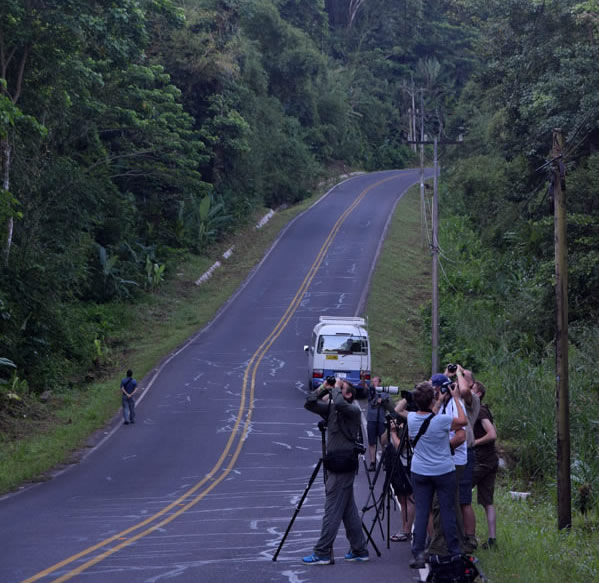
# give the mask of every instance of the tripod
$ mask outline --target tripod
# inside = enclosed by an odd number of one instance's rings
[[[393,447],[391,437],[390,419],[387,415],[387,430],[388,442],[384,449],[380,460],[376,467],[373,481],[368,477],[370,493],[366,503],[362,510],[363,514],[372,508],[377,508],[368,534],[369,538],[377,523],[384,539],[384,534],[381,520],[386,506],[387,514],[387,548],[389,548],[390,536],[390,519],[391,501],[400,506],[393,483],[393,477],[397,478],[396,486],[400,486],[397,490],[411,490],[411,484],[409,474],[409,468],[411,464],[412,451],[409,443],[407,427],[407,423],[403,424],[397,448]],[[382,467],[386,471],[381,495],[377,500],[374,489]],[[402,454],[406,460],[405,466],[402,460]],[[368,505],[372,497],[372,505]]]
[[[323,467],[323,462],[326,451],[326,440],[325,433],[327,428],[325,421],[320,420],[318,424],[318,427],[321,433],[322,455],[319,460],[312,473],[308,483],[297,505],[293,515],[289,523],[282,539],[271,561],[276,561],[279,554],[298,514],[309,491],[317,476],[322,465],[324,482],[326,485],[327,477],[327,470]],[[331,547],[331,564],[334,564],[334,556]]]

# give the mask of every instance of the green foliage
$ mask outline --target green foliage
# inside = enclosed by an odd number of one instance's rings
[[[502,251],[492,249],[479,238],[467,219],[462,216],[447,219],[441,222],[441,261],[443,277],[441,281],[441,339],[440,354],[442,362],[456,361],[472,369],[488,390],[486,398],[494,413],[502,447],[510,464],[512,478],[525,484],[530,480],[552,484],[554,479],[556,447],[555,428],[555,380],[553,348],[553,296],[551,264],[542,265],[519,254],[531,244],[521,242]],[[596,491],[599,486],[596,477],[599,470],[599,451],[596,441],[588,438],[594,433],[598,420],[592,401],[596,397],[595,364],[599,329],[593,322],[585,321],[571,325],[570,368],[570,407],[572,419],[577,421],[571,425],[573,484]]]

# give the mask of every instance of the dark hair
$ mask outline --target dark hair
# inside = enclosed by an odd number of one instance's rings
[[[348,388],[347,389],[351,391],[352,397],[354,400],[357,396],[357,391],[355,387],[348,381],[347,380],[343,380],[343,386]]]
[[[485,396],[486,390],[486,389],[482,382],[479,381],[475,381],[472,386],[472,390],[476,389],[479,394],[479,398],[482,402],[483,397]]]
[[[132,377],[132,373],[133,374],[131,369],[128,369],[126,373],[127,378],[128,377]]]
[[[431,383],[427,381],[421,383],[416,386],[412,393],[414,400],[419,410],[424,411],[429,410],[433,401],[434,397],[434,389]]]

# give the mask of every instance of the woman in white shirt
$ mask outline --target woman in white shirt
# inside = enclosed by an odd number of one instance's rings
[[[459,404],[459,389],[453,385],[449,389],[455,404],[456,417],[451,414],[432,414],[432,408],[434,397],[434,390],[430,382],[423,382],[416,387],[412,394],[418,408],[418,412],[409,412],[407,416],[409,437],[413,443],[413,453],[411,467],[411,475],[416,507],[414,533],[412,549],[414,558],[410,563],[411,568],[423,568],[425,564],[425,552],[426,530],[434,493],[437,493],[440,505],[442,526],[450,555],[459,555],[461,551],[458,540],[454,503],[456,487],[455,466],[450,450],[449,439],[450,431],[461,429],[468,423],[463,409]],[[421,431],[425,423],[429,424]]]

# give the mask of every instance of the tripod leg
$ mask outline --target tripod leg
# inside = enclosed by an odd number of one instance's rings
[[[381,553],[373,539],[371,535],[371,533],[363,522],[362,523],[362,527],[366,535],[368,542],[371,544],[377,555],[379,558],[381,555]]]
[[[279,554],[287,537],[308,493],[318,473],[323,462],[322,458],[320,458],[312,473],[307,486],[303,493],[303,494],[288,525],[283,537],[271,561],[276,561]]]

